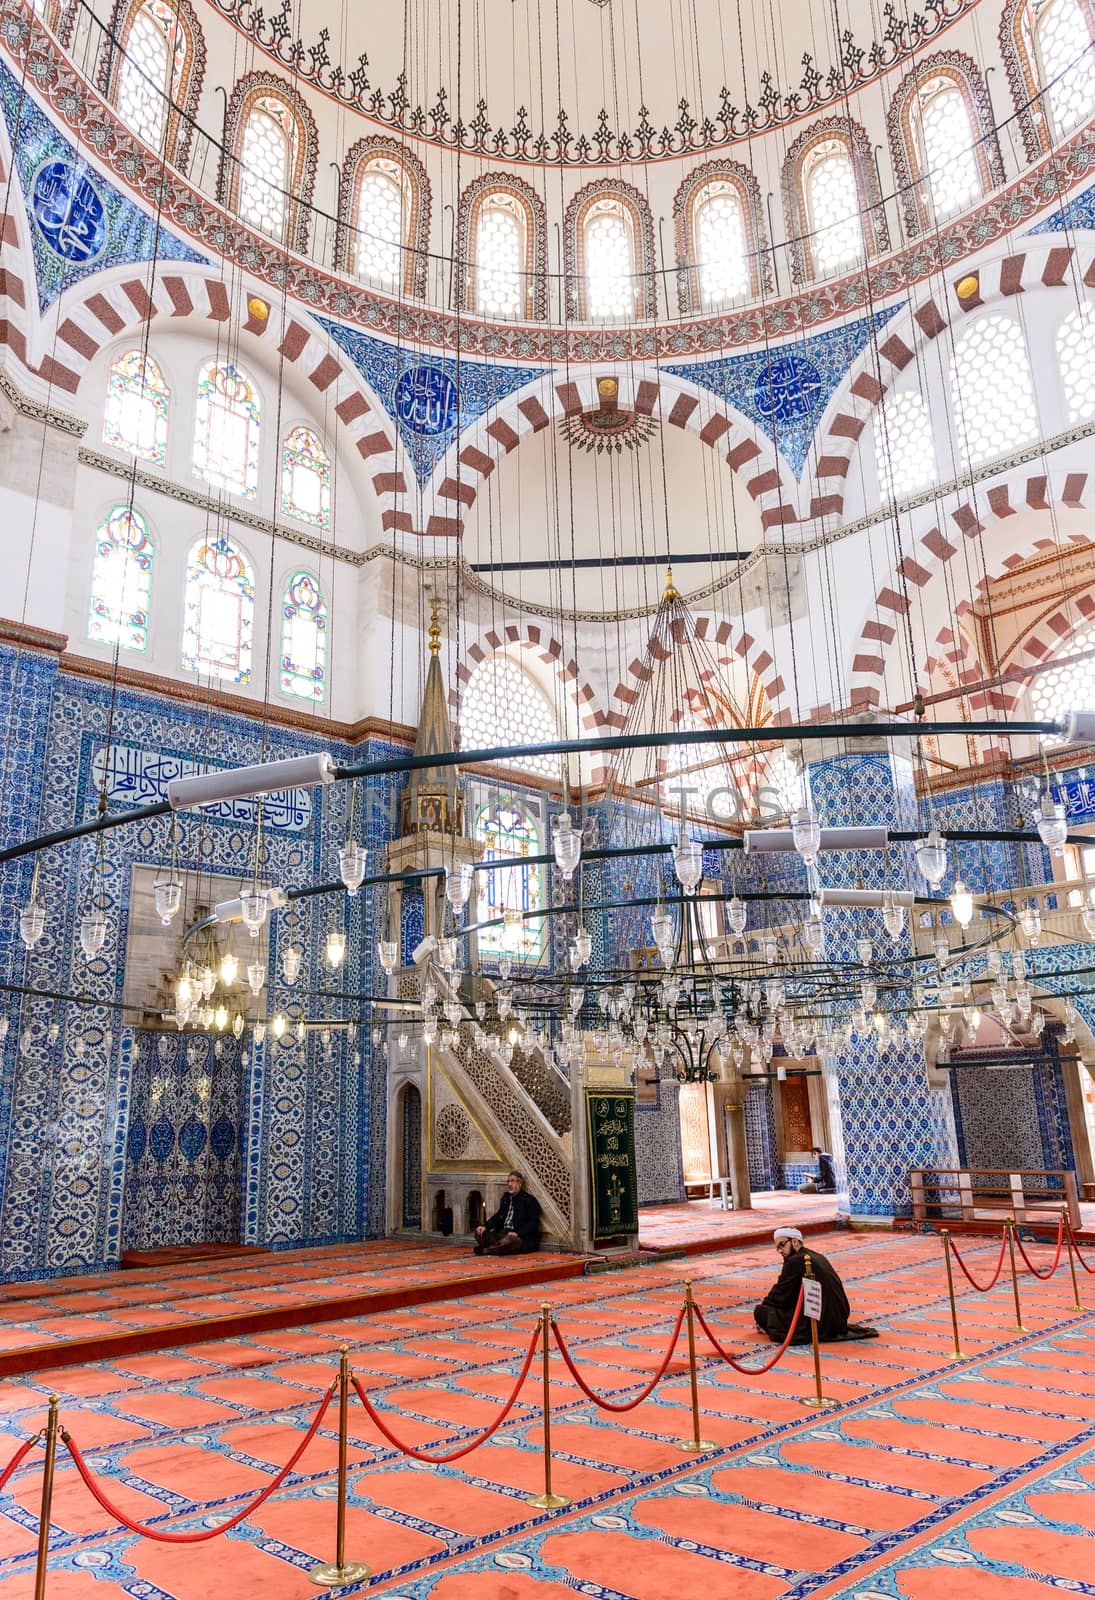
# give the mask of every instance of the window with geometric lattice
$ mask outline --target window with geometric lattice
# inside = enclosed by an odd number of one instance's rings
[[[984,192],[975,150],[973,126],[965,96],[952,76],[942,75],[925,82],[918,91],[914,121],[920,145],[921,182],[927,191],[921,197],[936,220],[944,220],[968,208]]]
[[[183,669],[238,685],[250,682],[254,617],[254,571],[241,549],[224,534],[200,538],[192,547],[187,563],[184,596],[184,622],[181,660]]]
[[[1091,420],[1095,415],[1095,309],[1090,302],[1083,302],[1066,316],[1060,326],[1056,341],[1056,353],[1068,410],[1068,421],[1073,424]]]
[[[1032,379],[1022,330],[1016,321],[1001,314],[988,314],[963,330],[955,343],[951,366],[951,388],[958,459],[964,466],[977,466],[1034,441],[1039,433]]]
[[[358,180],[357,206],[354,224],[353,259],[357,277],[392,291],[397,290],[403,280],[403,261],[406,221],[410,214],[411,200],[406,177],[395,160],[385,156],[375,156],[368,161]]]
[[[289,107],[274,95],[260,95],[250,105],[241,141],[238,210],[240,217],[251,226],[274,240],[284,243],[290,203],[289,193],[296,152],[297,122]]]
[[[747,295],[750,288],[750,268],[745,211],[741,195],[735,184],[723,179],[713,181],[704,188],[695,203],[694,216],[696,258],[699,264],[702,304],[708,309],[728,304]]]
[[[501,651],[486,658],[474,669],[461,695],[460,712],[461,747],[466,750],[521,744],[527,745],[556,741],[559,737],[558,719],[551,701],[520,665]],[[560,757],[533,754],[509,759],[506,764],[555,779],[560,778]]]
[[[884,500],[900,499],[924,489],[937,481],[937,471],[932,426],[927,403],[917,389],[889,393],[875,409],[872,418],[879,489]]]
[[[170,392],[156,359],[134,348],[120,354],[110,366],[104,408],[103,443],[132,454],[143,460],[162,466],[166,458],[170,400]]]
[[[1095,706],[1095,624],[1075,631],[1062,648],[1062,655],[1069,658],[1089,654],[1089,660],[1069,660],[1057,666],[1052,660],[1030,681],[1029,693],[1032,713],[1036,720],[1064,719],[1073,709]]]
[[[1044,4],[1032,6],[1029,13],[1034,15],[1034,41],[1048,113],[1057,137],[1061,139],[1095,114],[1095,54],[1085,8],[1076,0],[1047,0]]]
[[[159,147],[167,127],[170,103],[176,86],[183,79],[186,51],[186,34],[176,17],[170,0],[146,0],[133,17],[125,42],[117,79],[117,106],[122,119],[137,136],[154,148]]]
[[[292,429],[286,437],[282,453],[281,510],[287,514],[318,528],[327,529],[330,525],[330,461],[318,435],[310,428],[300,426]]]
[[[242,369],[228,362],[211,361],[201,369],[197,389],[193,474],[212,485],[254,501],[257,495],[261,406],[255,386]]]
[[[475,266],[475,308],[485,316],[513,317],[524,312],[527,289],[525,273],[527,217],[524,207],[518,199],[503,191],[482,197],[476,209]]]
[[[634,317],[637,303],[637,288],[632,220],[628,209],[622,202],[611,197],[603,197],[588,208],[583,223],[583,249],[586,314],[590,320],[619,321]]]
[[[843,139],[834,138],[820,141],[811,149],[804,165],[803,188],[810,234],[809,251],[815,275],[830,276],[864,258],[864,237],[860,217],[861,201],[851,149]]]
[[[87,637],[94,643],[143,652],[147,645],[149,608],[153,560],[153,549],[146,520],[139,512],[126,506],[118,506],[111,510],[96,531]]]

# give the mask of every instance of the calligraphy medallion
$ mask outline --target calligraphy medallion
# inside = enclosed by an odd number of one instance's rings
[[[57,255],[74,264],[84,264],[96,258],[102,251],[107,233],[105,205],[85,170],[63,159],[51,159],[38,169],[32,185],[31,206],[36,223],[46,242]]]
[[[424,435],[443,434],[455,425],[458,411],[456,383],[448,374],[436,367],[423,365],[404,370],[396,382],[394,396],[397,415],[401,423],[416,433]]]

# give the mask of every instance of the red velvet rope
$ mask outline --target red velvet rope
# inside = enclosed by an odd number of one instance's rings
[[[759,1367],[752,1367],[740,1364],[724,1349],[708,1325],[699,1307],[695,1307],[697,1319],[706,1336],[720,1357],[739,1373],[748,1376],[763,1375],[772,1369],[782,1357],[790,1344],[801,1317],[804,1295],[804,1285],[800,1290],[791,1324],[785,1339],[773,1356]]]
[[[355,1374],[351,1376],[352,1384],[368,1415],[386,1440],[402,1453],[414,1459],[433,1464],[445,1464],[459,1459],[481,1445],[497,1431],[511,1411],[529,1371],[539,1341],[540,1331],[539,1323],[534,1330],[527,1354],[513,1389],[498,1418],[485,1430],[475,1438],[454,1451],[444,1455],[437,1455],[418,1450],[405,1444],[394,1435],[371,1403]]]
[[[42,1435],[40,1432],[23,1442],[14,1455],[0,1474],[0,1491],[2,1491],[11,1477],[18,1468],[34,1446],[40,1442]]]
[[[1034,1267],[1026,1253],[1021,1239],[1017,1231],[1015,1235],[1017,1245],[1021,1256],[1029,1271],[1037,1278],[1044,1281],[1053,1276],[1059,1264],[1063,1245],[1063,1239],[1064,1223],[1063,1218],[1059,1220],[1055,1254],[1052,1266],[1045,1272],[1039,1271]]]
[[[1070,1220],[1067,1223],[1070,1239],[1077,1258],[1083,1270],[1089,1274],[1095,1274],[1095,1267],[1089,1266],[1084,1260]]]
[[[212,1529],[183,1532],[172,1532],[133,1522],[109,1500],[97,1484],[79,1448],[66,1431],[62,1430],[61,1436],[86,1487],[103,1510],[129,1531],[158,1542],[175,1543],[197,1543],[209,1540],[227,1532],[251,1515],[285,1480],[296,1465],[315,1436],[336,1391],[337,1381],[329,1388],[309,1429],[286,1465],[268,1485],[260,1491],[255,1499],[225,1522]]]
[[[560,1354],[567,1368],[582,1392],[600,1408],[608,1412],[619,1413],[630,1411],[646,1399],[664,1375],[675,1350],[685,1314],[683,1306],[678,1314],[664,1359],[654,1375],[637,1396],[627,1402],[616,1403],[605,1400],[588,1386],[577,1370],[561,1331],[553,1319],[551,1326]]]
[[[995,1285],[1001,1274],[1006,1247],[1007,1236],[1006,1231],[1001,1235],[1000,1253],[993,1276],[987,1285],[980,1285],[971,1274],[962,1260],[952,1237],[949,1242],[950,1247],[957,1262],[967,1280],[976,1291],[983,1293],[990,1291]]]

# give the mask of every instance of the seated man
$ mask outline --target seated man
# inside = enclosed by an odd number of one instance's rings
[[[539,1245],[540,1233],[540,1209],[538,1201],[525,1190],[522,1174],[512,1170],[507,1177],[506,1192],[496,1213],[485,1224],[476,1228],[474,1254],[479,1255],[499,1255],[537,1251]]]
[[[793,1227],[778,1228],[774,1234],[776,1247],[782,1259],[782,1269],[778,1280],[765,1298],[754,1310],[755,1324],[775,1342],[782,1343],[789,1331],[805,1273],[805,1250],[800,1230]],[[877,1331],[848,1323],[849,1303],[839,1275],[825,1256],[810,1249],[812,1274],[822,1285],[822,1314],[818,1321],[818,1337],[822,1340],[875,1337]],[[810,1321],[803,1313],[796,1328],[792,1342],[796,1344],[810,1343]]]
[[[799,1193],[835,1193],[837,1188],[835,1171],[832,1155],[818,1147],[813,1147],[812,1154],[817,1159],[819,1171],[817,1179],[806,1179],[799,1187]]]

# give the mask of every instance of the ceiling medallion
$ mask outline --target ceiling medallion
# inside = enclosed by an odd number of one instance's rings
[[[613,410],[599,410],[565,418],[560,424],[560,431],[572,446],[593,453],[612,451],[619,453],[626,449],[633,450],[645,444],[656,432],[657,424],[650,416],[636,412]]]

